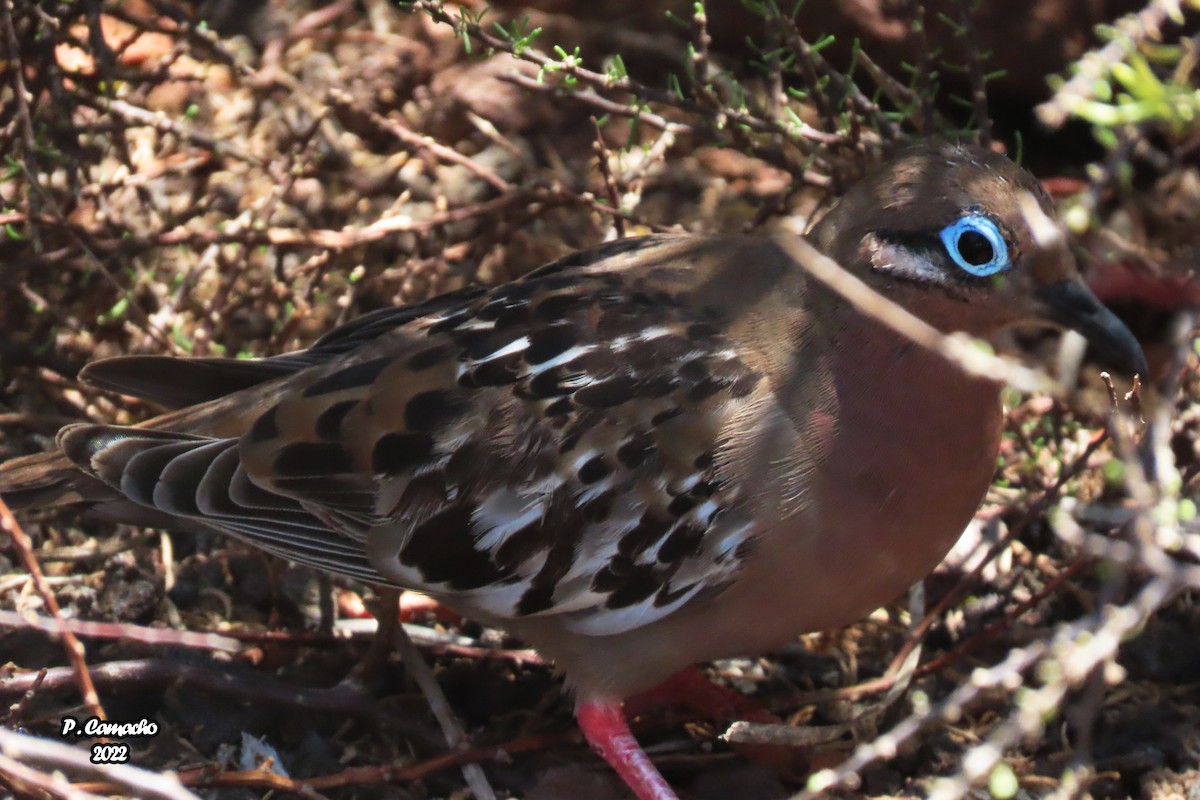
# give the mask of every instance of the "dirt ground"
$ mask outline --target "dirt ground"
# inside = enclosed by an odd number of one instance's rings
[[[800,60],[824,88],[792,101],[807,133],[770,113],[808,73],[770,53],[746,51],[733,11],[705,26],[681,3],[679,24],[641,24],[553,3],[496,9],[366,1],[93,2],[15,3],[0,13],[0,77],[0,460],[49,448],[59,426],[81,420],[129,423],[151,416],[154,406],[85,387],[75,377],[89,360],[125,353],[259,357],[302,348],[348,317],[478,283],[503,282],[581,246],[657,231],[753,231],[782,216],[809,219],[887,143],[980,122],[959,104],[927,101],[891,55],[877,69],[899,76],[879,98],[838,89],[848,52]],[[829,796],[1200,798],[1200,533],[1196,521],[1200,384],[1191,308],[1199,306],[1200,130],[1121,127],[1119,148],[1106,151],[1079,120],[1051,133],[1034,116],[1045,85],[1018,70],[993,101],[995,146],[1018,149],[1068,213],[1086,207],[1075,243],[1100,292],[1143,337],[1156,374],[1140,401],[1114,390],[1123,418],[1109,417],[1109,392],[1086,364],[1078,391],[1063,399],[1007,393],[1009,419],[993,489],[955,553],[925,582],[922,606],[905,597],[850,629],[800,637],[784,652],[705,665],[706,672],[825,740],[803,751],[804,768],[785,773],[745,758],[720,738],[730,723],[665,712],[639,720],[634,729],[683,798],[780,798],[830,785]],[[66,511],[21,516],[47,586],[86,648],[85,660],[108,719],[155,721],[158,735],[129,740],[131,766],[173,775],[201,797],[466,798],[463,764],[479,764],[497,797],[587,800],[626,797],[616,778],[582,743],[556,673],[519,642],[409,594],[402,598],[411,634],[465,735],[449,748],[422,689],[398,654],[371,659],[373,589],[279,561],[231,540],[82,521]],[[53,618],[8,530],[0,533],[0,694],[4,729],[57,741],[63,717],[90,715]],[[19,797],[143,796],[141,780],[61,767],[77,786],[52,779],[51,761],[23,762],[0,742],[0,784]],[[1101,41],[1070,15],[1057,20],[1063,51],[1037,70],[1059,69]],[[1055,366],[1054,342],[1037,337],[1007,343],[1024,358]],[[905,98],[942,114],[936,127],[885,113]],[[947,93],[971,86],[969,69],[944,72]],[[1160,38],[1193,44],[1192,31],[1163,24]],[[887,50],[882,22],[863,36]],[[513,33],[542,28],[528,51]]]

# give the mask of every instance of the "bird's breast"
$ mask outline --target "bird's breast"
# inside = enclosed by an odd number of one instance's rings
[[[969,377],[941,357],[889,336],[859,339],[849,335],[831,367],[836,386],[836,422],[821,465],[812,473],[808,502],[799,512],[780,521],[776,531],[763,531],[754,559],[761,561],[752,592],[775,592],[784,618],[779,629],[814,630],[849,624],[900,594],[931,571],[953,545],[977,509],[993,476],[1002,423],[998,384]]]

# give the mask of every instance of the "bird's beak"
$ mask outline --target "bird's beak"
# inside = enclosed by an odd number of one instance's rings
[[[1078,331],[1094,348],[1103,364],[1130,376],[1137,374],[1145,381],[1148,377],[1148,366],[1141,346],[1125,324],[1100,302],[1080,279],[1068,279],[1044,285],[1035,291],[1044,317],[1052,323]]]

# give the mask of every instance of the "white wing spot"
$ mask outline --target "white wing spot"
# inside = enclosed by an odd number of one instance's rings
[[[528,348],[530,341],[528,336],[523,336],[514,340],[508,344],[489,354],[480,358],[474,359],[474,365],[479,365],[515,353],[522,351]]]

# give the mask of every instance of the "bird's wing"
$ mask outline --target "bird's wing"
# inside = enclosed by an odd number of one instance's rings
[[[754,471],[738,469],[759,418],[787,419],[755,354],[725,333],[729,322],[694,301],[711,259],[704,240],[657,238],[626,240],[549,265],[520,280],[380,331],[333,360],[201,406],[133,428],[80,425],[63,430],[60,446],[74,464],[137,503],[223,529],[279,555],[329,570],[425,591],[495,618],[559,614],[577,631],[600,635],[627,630],[662,617],[696,595],[727,585],[752,543]],[[209,417],[223,412],[240,418],[239,436]]]
[[[423,303],[397,308],[386,308],[365,314],[337,327],[305,350],[259,359],[203,358],[178,358],[170,356],[120,356],[95,362],[82,369],[79,379],[95,387],[132,396],[172,408],[180,408],[206,402],[325,363],[415,319],[433,314],[476,297],[484,292],[483,287],[474,287],[439,296]]]

